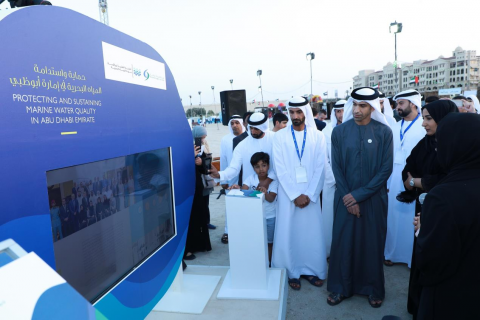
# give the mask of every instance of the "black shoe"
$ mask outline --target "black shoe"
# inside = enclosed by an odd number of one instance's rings
[[[188,255],[184,256],[184,258],[182,259],[189,261],[189,260],[193,260],[197,258],[196,257],[194,254],[190,254],[192,255]]]
[[[206,225],[209,227],[207,228],[213,230],[216,229],[216,226],[211,224]]]

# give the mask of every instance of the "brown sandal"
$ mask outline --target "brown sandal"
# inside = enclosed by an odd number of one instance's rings
[[[394,264],[392,261],[388,260],[384,260],[384,265],[388,267],[392,267]]]
[[[322,280],[316,276],[312,275],[303,275],[300,277],[306,280],[312,285],[316,287],[322,287],[324,283],[324,280]],[[322,284],[317,284],[317,281],[320,281],[321,283]]]
[[[383,300],[377,298],[372,295],[369,295],[368,297],[368,301],[371,307],[376,308],[378,308],[382,306]]]
[[[288,282],[289,286],[294,290],[299,291],[301,288],[301,284],[299,279],[292,278],[291,280],[289,277]],[[294,286],[295,285],[297,286]]]
[[[343,295],[339,293],[332,293],[328,296],[327,300],[327,303],[332,306],[333,306],[340,304],[344,299],[348,298]]]

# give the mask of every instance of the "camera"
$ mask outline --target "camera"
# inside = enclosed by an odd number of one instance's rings
[[[212,158],[212,154],[210,153],[207,154],[206,153],[202,163],[204,168],[204,172],[209,172],[208,170],[212,169],[211,168]]]

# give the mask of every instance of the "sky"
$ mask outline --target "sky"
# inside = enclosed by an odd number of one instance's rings
[[[173,73],[178,91],[184,105],[189,105],[189,94],[193,105],[198,105],[201,91],[202,104],[211,104],[214,100],[219,103],[219,92],[231,89],[229,80],[233,78],[233,89],[245,89],[248,102],[255,100],[260,101],[258,69],[262,70],[263,99],[272,101],[310,93],[310,65],[306,58],[306,53],[315,52],[315,58],[312,62],[313,84],[313,94],[322,94],[328,91],[328,97],[333,98],[337,89],[339,97],[343,97],[352,85],[352,78],[362,69],[381,70],[384,65],[395,60],[394,35],[389,32],[389,24],[395,21],[403,23],[403,32],[397,35],[398,62],[410,62],[421,59],[430,60],[443,56],[450,57],[457,46],[480,53],[480,17],[480,3],[476,0],[404,0],[400,1],[342,0],[321,1],[317,0],[243,0],[239,1],[223,0],[146,0],[142,1],[108,0],[110,26],[149,44],[162,56]],[[65,7],[99,20],[98,0],[50,0],[55,5]]]

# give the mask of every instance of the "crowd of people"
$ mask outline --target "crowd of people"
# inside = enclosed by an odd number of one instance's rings
[[[330,293],[326,302],[333,307],[353,295],[364,295],[372,308],[380,308],[385,298],[384,266],[390,267],[398,263],[407,264],[411,272],[407,307],[414,319],[480,319],[480,312],[475,306],[476,289],[480,282],[477,270],[480,266],[480,221],[474,200],[480,191],[480,135],[476,132],[480,125],[480,105],[476,96],[448,98],[429,97],[423,101],[420,93],[414,90],[406,90],[389,99],[374,88],[364,87],[353,90],[348,100],[339,100],[332,109],[330,125],[324,122],[325,113],[312,109],[307,98],[294,98],[288,102],[288,116],[278,112],[273,118],[274,130],[270,131],[267,117],[262,113],[247,113],[242,117],[233,115],[228,124],[231,133],[221,141],[221,170],[202,168],[202,151],[196,148],[197,182],[198,196],[205,196],[205,176],[213,177],[226,189],[253,189],[265,193],[267,229],[271,267],[286,268],[292,290],[301,290],[301,278],[320,288],[328,277],[327,289]],[[191,259],[195,251],[211,250],[206,214],[197,228],[204,233],[201,241],[188,229],[186,257]],[[194,199],[191,222],[199,217]],[[228,220],[221,241],[228,244]],[[201,135],[194,129],[194,137]]]
[[[64,190],[61,197],[61,204],[57,204],[56,197],[50,194],[51,209],[50,210],[52,225],[53,238],[54,242],[62,239],[72,234],[114,214],[130,205],[130,199],[129,194],[134,192],[134,182],[132,174],[129,174],[127,168],[124,168],[112,171],[110,176],[116,178],[108,178],[106,174],[102,179],[96,177],[91,180],[71,181],[64,183],[60,183],[60,189]],[[67,190],[67,184],[72,185],[71,190]]]

